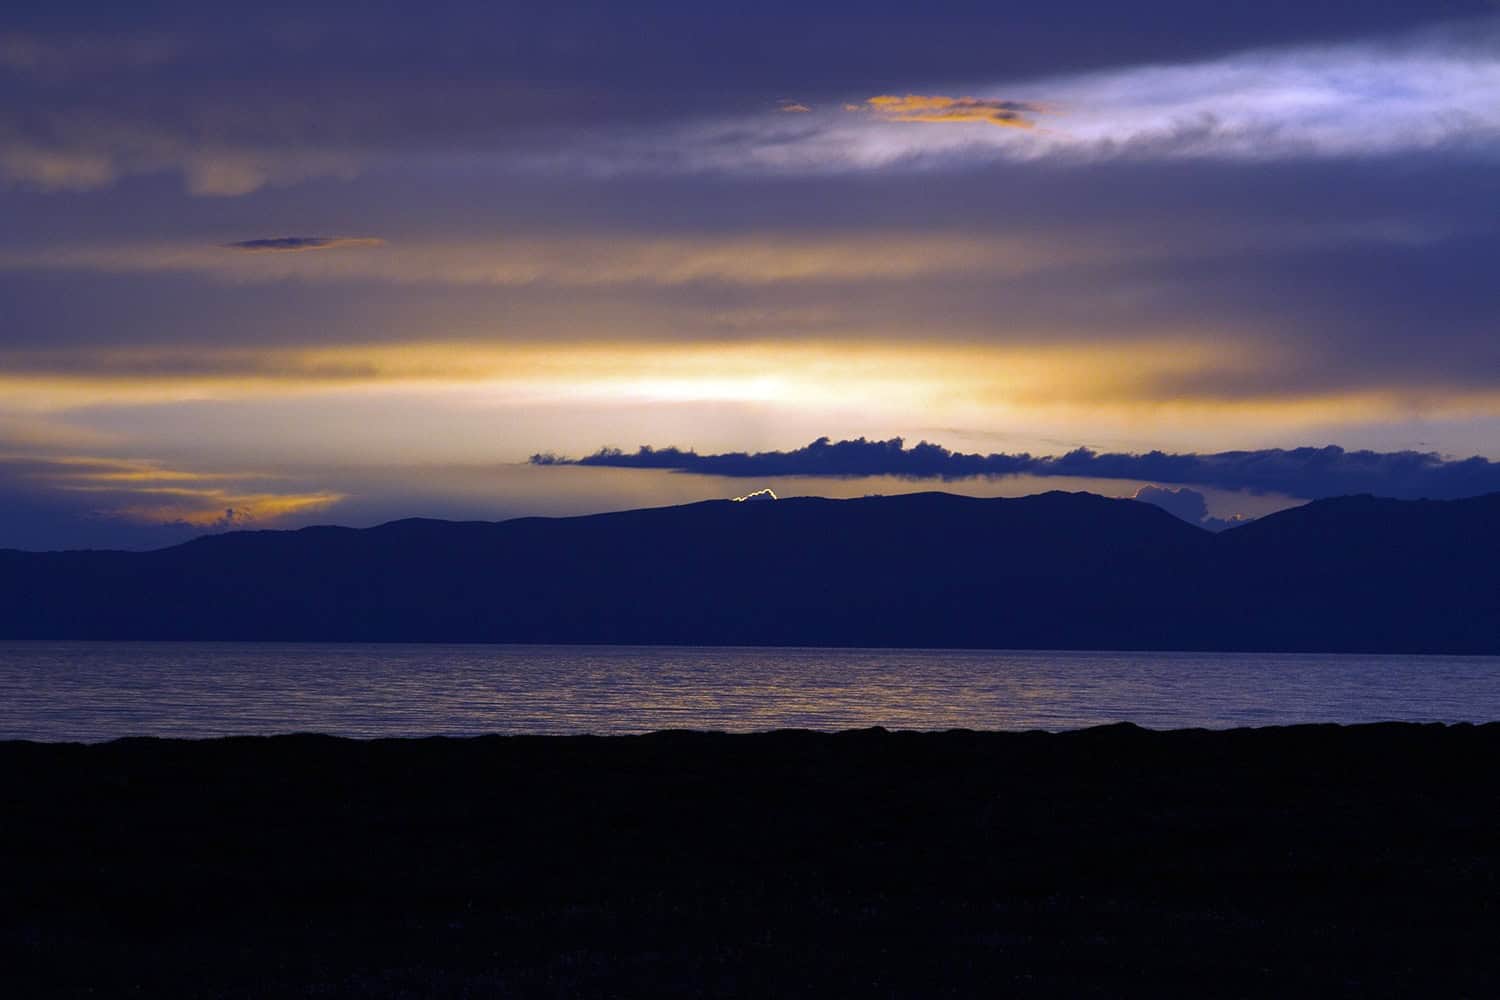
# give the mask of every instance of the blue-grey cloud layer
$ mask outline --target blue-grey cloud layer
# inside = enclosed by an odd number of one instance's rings
[[[1133,118],[1131,100],[1169,116],[1138,128],[1083,130],[1112,149],[1195,148],[1233,136],[1251,149],[1295,153],[1304,140],[1373,109],[1355,130],[1375,142],[1463,143],[1468,119],[1487,114],[1482,82],[1457,80],[1451,94],[1443,83],[1478,66],[1492,18],[1426,43],[1419,34],[1395,50],[1366,42],[1495,11],[1483,0],[1455,0],[1439,9],[1417,2],[1327,6],[1284,3],[1214,8],[1168,0],[1126,7],[1098,1],[1005,9],[953,2],[914,11],[906,4],[760,5],[741,10],[698,4],[562,4],[527,10],[468,1],[411,11],[314,3],[290,12],[210,4],[168,4],[120,15],[103,7],[21,10],[0,31],[0,175],[45,190],[88,190],[141,174],[176,173],[195,195],[228,196],[391,167],[414,155],[468,160],[487,154],[557,166],[586,160],[602,171],[679,165],[818,164],[829,157],[890,162],[880,150],[830,150],[825,108],[846,126],[845,104],[879,95],[1028,80],[1062,100],[1051,135],[1103,113],[1108,120]],[[1274,52],[1227,71],[1204,62],[1263,47]],[[915,126],[886,134],[935,139],[953,131]],[[812,115],[773,114],[790,92]],[[1307,93],[1330,90],[1338,108],[1309,107]],[[1338,44],[1346,54],[1314,72],[1320,50]],[[1010,96],[953,93],[953,98],[1006,105]],[[1141,76],[1108,76],[1123,67],[1141,67]],[[1213,93],[1227,78],[1240,89]],[[1292,115],[1312,117],[1290,129]]]

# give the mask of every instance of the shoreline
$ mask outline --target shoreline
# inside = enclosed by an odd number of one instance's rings
[[[1126,720],[1064,729],[1041,728],[991,729],[956,727],[925,729],[878,725],[833,729],[792,726],[753,730],[696,728],[670,728],[624,732],[515,732],[429,733],[418,735],[350,735],[313,730],[294,730],[263,733],[227,733],[209,736],[134,734],[94,739],[38,739],[27,737],[0,736],[0,757],[14,747],[75,747],[96,749],[138,744],[205,746],[218,743],[269,742],[292,740],[330,741],[334,743],[418,745],[430,742],[451,743],[499,741],[621,741],[690,738],[717,739],[755,739],[808,737],[847,738],[862,736],[939,738],[946,737],[1004,738],[1017,737],[1144,734],[1153,737],[1201,736],[1243,734],[1272,734],[1289,731],[1382,729],[1386,727],[1466,730],[1500,726],[1500,721],[1383,719],[1358,722],[1295,722],[1258,725],[1153,727]]]
[[[1181,992],[1244,995],[1269,992],[1482,994],[1500,970],[1492,943],[1500,927],[1500,724],[1377,724],[1157,731],[1126,724],[1063,732],[662,732],[637,736],[500,736],[362,740],[312,735],[187,740],[134,737],[100,744],[0,742],[0,851],[9,860],[0,924],[13,995],[631,995],[1061,995]]]

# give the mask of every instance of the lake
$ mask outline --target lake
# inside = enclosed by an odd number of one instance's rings
[[[138,735],[193,737],[309,731],[359,737],[525,733],[627,733],[681,728],[741,731],[798,728],[829,730],[874,726],[898,729],[1071,729],[1127,720],[1151,728],[1221,728],[1318,722],[1419,721],[1488,721],[1500,719],[1500,657],[1388,656],[1034,651],[456,645],[48,642],[0,642],[0,739],[95,741]]]

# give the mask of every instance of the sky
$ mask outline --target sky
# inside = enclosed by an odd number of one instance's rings
[[[0,548],[153,547],[228,528],[579,513],[746,494],[854,496],[935,488],[986,496],[1071,488],[1151,500],[1210,528],[1339,491],[1441,497],[1500,489],[1500,6],[1490,0],[1189,2],[709,4],[26,3],[0,11]]]

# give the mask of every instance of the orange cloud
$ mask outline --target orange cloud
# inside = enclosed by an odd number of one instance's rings
[[[27,481],[55,490],[92,496],[97,503],[94,514],[150,524],[183,524],[215,530],[255,523],[272,523],[289,516],[325,508],[345,498],[343,494],[326,490],[300,491],[266,489],[264,483],[281,477],[254,472],[207,472],[170,468],[156,461],[76,455],[33,456],[0,454],[0,478]]]
[[[195,527],[217,530],[274,522],[284,517],[324,509],[342,499],[344,495],[332,492],[300,495],[240,493],[216,490],[154,490],[160,501],[126,505],[100,512],[105,515],[148,524],[186,524]],[[154,491],[142,491],[152,496]]]
[[[779,110],[783,112],[794,113],[806,113],[811,111],[811,108],[803,103],[791,100],[781,100]]]
[[[982,98],[908,94],[904,96],[882,95],[869,98],[863,108],[853,105],[845,107],[861,110],[868,109],[886,121],[937,123],[964,123],[977,122],[1006,127],[1030,128],[1034,123],[1027,116],[1043,112],[1043,107],[1028,102]]]

